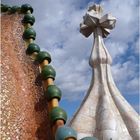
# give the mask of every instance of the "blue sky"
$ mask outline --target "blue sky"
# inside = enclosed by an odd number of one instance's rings
[[[52,64],[56,70],[57,75],[56,77],[55,84],[61,89],[63,93],[63,97],[59,104],[67,111],[70,119],[76,110],[86,93],[88,89],[91,78],[91,69],[88,63],[89,58],[93,41],[92,36],[87,39],[79,33],[79,25],[89,5],[100,1],[90,0],[54,0],[56,1],[48,0],[2,0],[2,3],[12,5],[21,5],[25,3],[31,4],[34,9],[34,16],[36,17],[36,21],[34,27],[37,33],[36,43],[40,46],[42,50],[47,50],[51,54],[52,58]],[[112,73],[117,86],[123,95],[132,106],[138,111],[139,101],[139,34],[138,21],[139,17],[138,12],[138,1],[128,0],[123,0],[123,2],[120,0],[102,0],[100,2],[103,7],[105,13],[110,13],[117,18],[117,21],[115,29],[113,29],[107,39],[105,39],[105,44],[113,59],[112,69]]]

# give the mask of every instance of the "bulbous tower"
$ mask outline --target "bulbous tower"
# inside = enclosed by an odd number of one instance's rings
[[[83,18],[83,22],[80,25],[80,31],[86,38],[93,33],[94,37],[94,41],[89,63],[92,68],[93,72],[91,83],[87,93],[80,107],[69,124],[78,131],[78,138],[82,138],[86,136],[96,136],[100,140],[139,140],[139,125],[138,127],[139,116],[126,100],[124,98],[121,94],[116,86],[112,77],[110,65],[112,61],[111,57],[105,46],[103,39],[106,37],[115,26],[116,20],[111,14],[107,14],[103,15],[103,11],[100,5],[95,4],[89,8],[86,14]]]

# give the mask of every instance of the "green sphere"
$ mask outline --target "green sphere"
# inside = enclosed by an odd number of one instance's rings
[[[22,23],[26,24],[29,23],[32,25],[35,23],[35,17],[31,14],[25,14],[24,19],[23,17]]]
[[[16,13],[19,9],[19,7],[17,6],[12,6],[9,11],[11,14]]]
[[[99,140],[97,138],[93,137],[87,137],[80,139],[81,140]]]
[[[58,120],[63,120],[65,124],[67,120],[67,114],[66,113],[62,108],[58,107],[55,107],[51,110],[50,115],[50,119],[52,123],[56,123],[54,122]]]
[[[33,43],[30,43],[27,48],[26,50],[26,54],[29,55],[30,55],[35,52],[39,53],[40,52],[40,48],[37,44]]]
[[[55,139],[56,140],[64,140],[70,138],[74,138],[72,139],[77,140],[77,132],[73,129],[69,127],[63,126],[61,127],[59,127],[56,132]]]
[[[26,14],[29,9],[32,14],[33,12],[33,7],[32,9],[31,5],[27,4],[23,4],[21,7],[21,12],[25,14]]]
[[[53,78],[51,79],[55,80],[56,73],[54,69],[51,65],[48,65],[44,66],[41,72],[42,79],[45,80],[49,78]]]
[[[36,36],[36,34],[35,30],[31,27],[26,29],[25,30],[23,34],[23,38],[24,40],[31,39],[31,38],[35,40]]]
[[[55,85],[49,85],[47,88],[46,92],[45,90],[45,95],[48,101],[50,101],[54,98],[57,98],[59,101],[61,98],[61,90]]]
[[[9,7],[10,6],[6,5],[1,4],[1,12],[7,12],[9,8]]]
[[[36,60],[38,63],[42,63],[44,60],[48,60],[49,64],[51,61],[51,57],[49,53],[44,51],[42,51],[38,53]]]

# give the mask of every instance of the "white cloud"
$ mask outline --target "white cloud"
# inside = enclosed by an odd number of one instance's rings
[[[126,43],[126,42],[117,41],[113,41],[109,39],[110,40],[106,40],[106,44],[105,42],[107,48],[108,48],[109,53],[110,53],[112,58],[115,59],[121,55],[123,55],[127,52],[126,51],[128,48],[129,47]]]
[[[133,92],[137,89],[139,89],[139,79],[140,78],[136,77],[134,78],[128,82],[127,87],[126,85],[128,92],[130,89],[132,93]]]
[[[113,66],[112,67],[113,71],[112,69],[114,77],[114,78],[117,82],[121,81],[122,82],[127,80],[125,79],[132,78],[134,76],[135,72],[133,68],[132,66],[131,68],[131,64],[133,64],[129,61],[125,62],[122,64],[119,63]]]
[[[124,95],[125,94],[132,94],[130,95],[138,94],[139,90],[139,83],[138,68],[138,64],[133,64],[133,62],[129,60],[130,61],[127,61],[122,64],[118,63],[112,67],[112,70],[113,76],[117,84],[117,85]]]
[[[135,54],[138,55],[139,55],[140,50],[139,46],[140,48],[140,38],[138,37],[136,41],[133,43],[132,48]]]
[[[117,1],[110,0],[108,1],[104,0],[102,3],[105,8],[104,8],[106,12],[111,12],[117,19],[116,27],[113,32],[111,36],[112,36],[113,40],[119,41],[124,41],[125,43],[133,41],[135,37],[138,32],[138,1],[130,1],[126,0],[120,1],[122,0],[115,0]]]

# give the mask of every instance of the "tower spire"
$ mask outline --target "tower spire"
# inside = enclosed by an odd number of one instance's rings
[[[78,137],[81,138],[87,136],[95,136],[101,140],[137,140],[139,139],[138,115],[121,94],[117,88],[112,77],[110,65],[112,61],[111,57],[105,46],[103,39],[109,35],[111,30],[115,27],[116,20],[117,19],[110,14],[103,15],[103,11],[100,5],[95,4],[89,8],[87,12],[83,18],[83,22],[80,25],[80,31],[85,37],[89,37],[93,33],[94,37],[94,41],[89,63],[93,70],[93,74],[90,86],[86,96],[77,112],[71,121],[70,125],[78,131]]]

